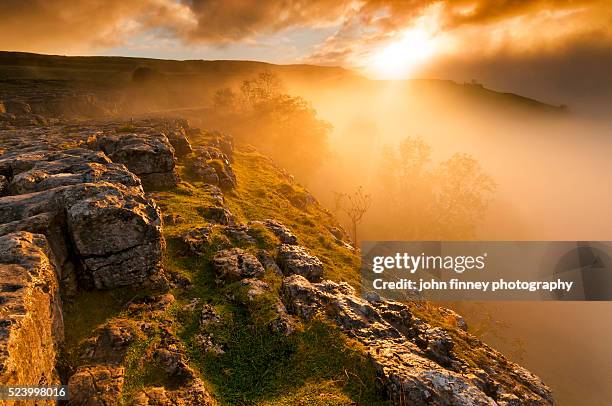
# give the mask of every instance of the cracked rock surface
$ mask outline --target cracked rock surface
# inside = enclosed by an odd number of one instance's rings
[[[0,385],[18,385],[28,382],[35,382],[44,385],[54,385],[60,381],[55,369],[55,363],[59,345],[63,339],[63,324],[61,312],[61,302],[52,253],[43,235],[24,232],[15,232],[0,237]]]
[[[367,301],[359,297],[350,285],[326,280],[319,283],[312,283],[299,274],[285,278],[281,289],[285,305],[290,313],[308,320],[320,315],[333,321],[347,334],[363,344],[376,367],[387,394],[395,405],[454,405],[461,406],[484,405],[553,405],[551,392],[540,379],[523,368],[509,361],[501,354],[474,338],[472,342],[485,352],[495,367],[485,371],[469,365],[454,354],[452,340],[440,329],[432,327],[412,315],[408,307],[401,303],[386,301]]]

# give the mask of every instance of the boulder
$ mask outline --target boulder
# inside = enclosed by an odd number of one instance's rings
[[[270,219],[266,219],[261,223],[267,228],[274,234],[275,234],[282,244],[296,245],[298,242],[297,238],[290,229],[280,222],[276,220]]]
[[[131,404],[134,406],[157,406],[168,405],[187,406],[191,405],[208,406],[216,405],[217,403],[207,390],[204,382],[199,379],[195,379],[189,386],[180,388],[175,390],[170,390],[163,387],[148,387],[141,390],[135,397]]]
[[[125,371],[124,367],[115,365],[96,365],[92,366],[83,366],[78,368],[75,374],[70,377],[68,384],[68,392],[70,395],[69,405],[111,405],[116,404],[121,398],[125,377]]]
[[[174,150],[167,137],[161,133],[117,133],[100,135],[90,142],[90,146],[101,150],[114,162],[124,164],[127,168],[141,179],[146,190],[156,190],[176,186],[180,180],[175,168],[176,159],[174,154]]]
[[[236,281],[248,278],[256,278],[263,275],[264,269],[257,259],[252,255],[239,248],[234,248],[217,252],[212,260],[212,264],[218,277],[222,280],[227,281]]]
[[[103,153],[82,149],[77,149],[63,152],[47,151],[38,154],[26,155],[17,154],[0,159],[0,165],[11,170],[12,178],[8,186],[8,194],[24,194],[51,189],[58,187],[83,183],[91,183],[102,182],[119,183],[129,187],[140,187],[140,181],[121,164],[112,163]]]
[[[164,243],[161,233],[161,223],[159,210],[153,202],[145,198],[140,188],[129,188],[119,184],[102,183],[64,186],[49,190],[18,196],[8,196],[0,198],[0,218],[7,222],[30,222],[31,218],[43,214],[53,219],[60,218],[61,222],[65,222],[64,239],[70,241],[75,259],[81,264],[79,279],[100,289],[113,288],[142,282],[147,278],[161,269],[161,256]]]
[[[118,319],[109,322],[95,331],[90,338],[82,344],[79,353],[79,357],[88,364],[96,363],[105,364],[121,364],[124,360],[131,344],[142,335],[136,325],[128,320]]]
[[[187,137],[184,128],[178,127],[166,131],[167,138],[173,147],[178,158],[183,158],[193,152],[191,144]]]
[[[310,254],[304,247],[297,245],[283,244],[279,246],[276,259],[279,266],[286,276],[295,274],[303,276],[312,282],[320,281],[323,276],[323,263],[315,256]]]
[[[159,272],[163,246],[163,242],[159,209],[150,201],[132,190],[115,187],[101,188],[99,193],[82,198],[66,206],[67,226],[74,248],[84,267],[84,277],[91,280],[96,288],[102,289],[141,283],[150,275]]]
[[[186,165],[189,171],[200,180],[206,183],[218,186],[224,190],[229,190],[234,189],[237,185],[237,181],[236,176],[227,157],[218,150],[209,148],[198,150],[190,157],[186,160]]]
[[[187,248],[188,252],[192,255],[203,255],[205,250],[210,243],[211,235],[213,230],[213,226],[206,226],[188,230],[180,238]]]
[[[273,290],[269,284],[262,280],[251,278],[247,278],[240,281],[238,289],[238,294],[234,296],[235,300],[239,303],[253,310],[257,311],[261,317],[262,311],[261,307],[267,310],[263,314],[268,317],[267,324],[270,329],[274,332],[285,335],[291,335],[295,330],[295,320],[288,314],[285,306],[279,298],[272,294]]]
[[[171,347],[170,348],[164,347],[160,347],[155,350],[153,354],[153,359],[163,370],[167,375],[172,377],[189,380],[195,378],[195,373],[188,364],[185,355],[180,351]]]
[[[257,253],[257,257],[260,263],[261,263],[265,270],[270,272],[275,275],[282,277],[283,273],[276,263],[274,259],[266,250],[260,249]]]
[[[250,228],[245,224],[242,223],[238,224],[233,224],[225,226],[224,233],[232,240],[236,242],[236,244],[243,245],[252,245],[257,243],[256,239],[249,234]]]
[[[55,368],[55,362],[58,352],[58,347],[63,339],[63,325],[60,300],[53,257],[44,236],[25,232],[17,232],[0,237],[0,385],[20,385],[27,384],[54,385],[60,383]]]
[[[234,219],[232,214],[229,210],[224,207],[216,206],[211,206],[207,207],[197,208],[199,214],[207,220],[213,223],[224,225],[230,225],[234,224]]]

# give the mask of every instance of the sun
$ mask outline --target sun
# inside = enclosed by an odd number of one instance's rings
[[[373,76],[382,79],[405,79],[420,65],[430,58],[436,53],[438,46],[435,36],[434,36],[424,28],[414,27],[403,32],[400,39],[387,45],[383,48],[374,52],[371,56],[367,67]]]

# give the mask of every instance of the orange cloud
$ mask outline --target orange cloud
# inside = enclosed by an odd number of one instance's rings
[[[523,52],[561,47],[575,40],[611,43],[612,3],[607,0],[404,0],[263,0],[259,1],[241,0],[82,0],[77,2],[68,0],[29,0],[3,0],[0,16],[0,49],[46,52],[73,53],[107,48],[118,45],[143,32],[185,43],[225,44],[242,41],[256,41],[258,35],[274,33],[293,27],[339,26],[336,32],[304,59],[309,62],[358,66],[375,50],[395,40],[424,16],[435,14],[435,33],[453,43],[455,52],[465,55],[501,52]]]

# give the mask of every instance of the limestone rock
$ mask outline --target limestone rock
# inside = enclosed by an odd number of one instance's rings
[[[99,193],[77,201],[67,208],[67,224],[74,246],[85,268],[85,277],[90,279],[98,289],[118,287],[143,282],[148,276],[159,271],[163,246],[163,242],[159,209],[141,195],[130,190],[115,187],[103,188]]]
[[[515,404],[552,405],[553,401],[550,391],[541,380],[519,366],[512,363],[473,337],[465,337],[486,352],[487,372],[457,358],[452,352],[453,342],[442,329],[432,327],[412,316],[407,306],[396,302],[378,300],[369,302],[356,296],[354,289],[347,284],[328,281],[312,284],[299,274],[285,278],[281,289],[284,301],[289,312],[309,320],[320,314],[333,321],[348,335],[363,344],[377,369],[381,380],[389,397],[394,404],[427,405],[454,405],[461,406],[484,405],[511,405],[510,399],[516,399]],[[457,334],[468,334],[458,329]]]
[[[169,141],[173,147],[178,158],[183,158],[193,152],[191,144],[188,138],[187,138],[185,130],[181,127],[178,127],[167,130],[165,133]]]
[[[193,255],[203,255],[204,251],[210,242],[211,235],[213,230],[213,226],[205,226],[189,230],[182,235],[181,239],[187,248],[188,252]]]
[[[156,190],[176,186],[180,180],[176,171],[174,150],[167,137],[161,133],[145,134],[125,133],[101,135],[92,142],[92,147],[102,150],[114,162],[124,164],[130,171],[139,176],[146,190]]]
[[[303,276],[309,280],[315,282],[321,280],[323,273],[323,264],[317,257],[310,254],[304,247],[296,245],[283,244],[278,248],[277,257],[277,263],[285,275],[293,275],[295,274]]]
[[[224,225],[229,225],[234,224],[234,218],[231,212],[227,209],[223,207],[215,206],[208,206],[210,207],[198,208],[198,213],[207,220],[213,223]]]
[[[51,252],[43,235],[24,232],[17,232],[0,237],[0,385],[9,385],[37,384],[46,385],[57,384],[58,380],[55,367],[58,345],[63,339],[63,325],[58,287]]]
[[[143,282],[146,278],[160,270],[161,255],[164,244],[161,234],[161,223],[159,210],[155,204],[143,196],[141,189],[129,188],[119,184],[112,184],[102,183],[65,186],[45,191],[17,196],[8,196],[0,198],[0,218],[7,222],[26,221],[34,216],[46,213],[52,218],[65,216],[66,234],[65,238],[71,241],[77,257],[83,269],[79,276],[84,282],[90,283],[99,288],[110,288]]]
[[[220,355],[224,353],[224,351],[221,345],[217,343],[214,334],[210,330],[214,330],[215,327],[221,325],[223,321],[221,317],[214,307],[210,305],[204,305],[201,310],[199,321],[199,332],[194,336],[195,341],[203,351],[212,353],[216,355]]]
[[[261,263],[265,270],[271,272],[276,275],[282,277],[283,275],[282,271],[276,263],[274,259],[266,250],[260,249],[257,253],[257,257],[260,263]]]
[[[247,225],[240,223],[242,224],[234,224],[225,226],[224,233],[230,238],[238,244],[242,245],[249,244],[256,244],[256,239],[249,234],[250,229]]]
[[[109,322],[95,331],[92,336],[82,344],[79,352],[80,358],[88,363],[111,364],[121,364],[125,357],[130,346],[138,337],[142,335],[136,325],[128,320],[122,319],[118,319]]]
[[[121,366],[99,365],[93,366],[86,366],[78,368],[77,372],[71,376],[68,385],[68,390],[70,397],[69,405],[74,406],[99,405],[110,405],[117,404],[121,396],[124,383],[125,369]]]
[[[277,236],[282,244],[296,245],[298,242],[297,238],[290,229],[280,222],[276,220],[270,219],[266,219],[261,223],[273,233]]]
[[[230,190],[235,188],[237,184],[236,178],[228,158],[222,153],[215,149],[200,147],[194,154],[187,159],[186,164],[187,168],[197,177],[204,182],[218,186],[224,190]]]
[[[230,249],[220,251],[212,258],[212,264],[218,277],[225,281],[235,281],[247,278],[255,278],[263,275],[264,271],[263,267],[255,257],[239,248]]]
[[[51,189],[62,186],[84,183],[106,182],[122,184],[129,187],[140,187],[140,181],[121,164],[112,163],[103,153],[79,148],[65,151],[43,150],[30,151],[16,150],[0,157],[0,170],[11,175],[11,179],[8,185],[8,194],[24,194]]]
[[[185,379],[193,379],[195,375],[194,371],[189,366],[183,353],[173,348],[166,348],[162,347],[157,349],[156,349],[153,355],[153,359],[163,368],[164,372],[170,376]]]
[[[295,331],[295,321],[287,312],[286,308],[282,301],[271,294],[272,290],[271,286],[267,283],[261,280],[253,278],[247,278],[240,281],[238,294],[235,297],[239,303],[249,308],[257,309],[257,307],[263,304],[271,311],[271,320],[267,323],[271,330],[279,334],[288,335]]]
[[[148,387],[139,392],[132,403],[133,406],[190,406],[194,405],[203,406],[211,406],[217,404],[207,390],[203,382],[199,379],[195,379],[189,386],[175,390],[169,390],[163,387]]]

